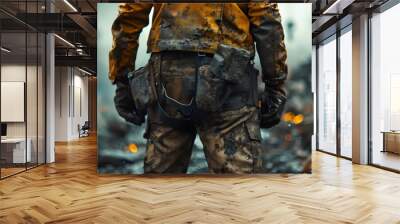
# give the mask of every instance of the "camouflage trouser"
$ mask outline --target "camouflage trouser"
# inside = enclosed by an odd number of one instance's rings
[[[202,142],[206,159],[208,164],[209,172],[214,173],[252,173],[259,172],[262,166],[260,155],[261,147],[259,122],[257,108],[252,106],[244,106],[239,109],[219,112],[207,113],[199,120],[195,122],[187,121],[185,126],[179,127],[167,123],[160,119],[160,112],[157,108],[157,104],[148,108],[148,125],[146,133],[148,140],[147,149],[144,164],[144,169],[145,173],[186,173],[191,157],[192,149],[196,135],[198,133]],[[155,79],[161,81],[169,96],[183,103],[188,103],[192,99],[194,91],[195,76],[197,63],[193,58],[185,56],[176,56],[163,59],[161,63],[161,77]],[[174,115],[174,110],[165,105],[163,106],[169,114]]]

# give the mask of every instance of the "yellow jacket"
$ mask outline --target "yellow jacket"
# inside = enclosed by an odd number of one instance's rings
[[[149,15],[152,8],[154,9],[151,31],[148,40],[148,52],[156,52],[177,50],[184,51],[214,53],[220,43],[248,50],[254,54],[254,43],[257,43],[257,50],[260,56],[264,80],[270,80],[286,78],[286,51],[284,43],[284,36],[277,4],[262,2],[257,3],[153,3],[130,3],[122,4],[119,9],[119,14],[112,27],[113,41],[113,47],[109,54],[109,79],[114,80],[117,75],[128,69],[134,69],[135,60],[138,47],[138,39],[142,29],[149,24]]]

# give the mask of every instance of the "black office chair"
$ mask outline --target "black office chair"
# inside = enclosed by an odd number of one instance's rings
[[[79,137],[79,138],[84,137],[90,136],[89,135],[90,125],[89,121],[85,121],[84,126],[83,124],[80,128],[80,125],[78,125]]]

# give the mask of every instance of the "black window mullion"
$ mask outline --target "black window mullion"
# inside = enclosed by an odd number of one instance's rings
[[[315,79],[316,85],[316,106],[316,127],[316,150],[319,150],[319,44],[317,44],[316,47],[316,63],[316,81]]]
[[[36,166],[40,165],[39,164],[39,32],[36,32],[36,77]],[[37,0],[36,3],[36,13],[39,14],[39,0]]]
[[[367,112],[367,117],[368,121],[367,128],[368,135],[367,139],[368,143],[367,147],[368,149],[368,157],[367,155],[368,164],[373,164],[373,160],[372,131],[372,90],[372,66],[371,62],[372,52],[372,22],[371,24],[372,16],[372,11],[368,11],[368,17],[367,44],[368,48],[367,59],[367,67],[368,65],[367,73],[367,83],[368,87],[367,104],[368,111]]]
[[[44,33],[44,57],[43,55],[44,61],[44,68],[42,69],[42,73],[44,70],[44,137],[43,135],[44,141],[44,163],[47,163],[47,148],[48,144],[47,139],[47,124],[48,126],[47,117],[47,85],[48,87],[47,82],[48,75],[47,68],[47,51],[48,35],[47,31],[45,32]],[[48,0],[46,0],[44,1],[45,7],[45,13],[48,13],[48,4],[49,4]],[[42,76],[43,78],[43,73]]]
[[[28,27],[26,23],[25,28],[25,78],[24,99],[25,97],[24,104],[24,110],[25,130],[25,170],[27,170],[27,157],[28,159],[27,150],[28,146],[27,137],[27,128],[28,124],[27,113],[27,85],[28,77],[27,79],[28,67]],[[27,0],[25,2],[25,21],[27,21]]]
[[[341,74],[340,53],[340,38],[341,34],[340,30],[337,30],[336,37],[336,152],[337,156],[341,157],[341,109],[340,105],[341,101],[341,90],[340,86],[341,82]]]

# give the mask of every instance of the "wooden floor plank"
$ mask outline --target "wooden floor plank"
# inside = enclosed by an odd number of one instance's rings
[[[400,223],[400,175],[368,166],[355,165],[348,161],[318,152],[313,153],[313,173],[297,175],[267,175],[218,177],[210,176],[190,176],[146,177],[109,175],[99,176],[96,171],[96,138],[91,137],[68,143],[56,144],[56,163],[40,167],[0,181],[0,223],[212,223],[386,223]]]

